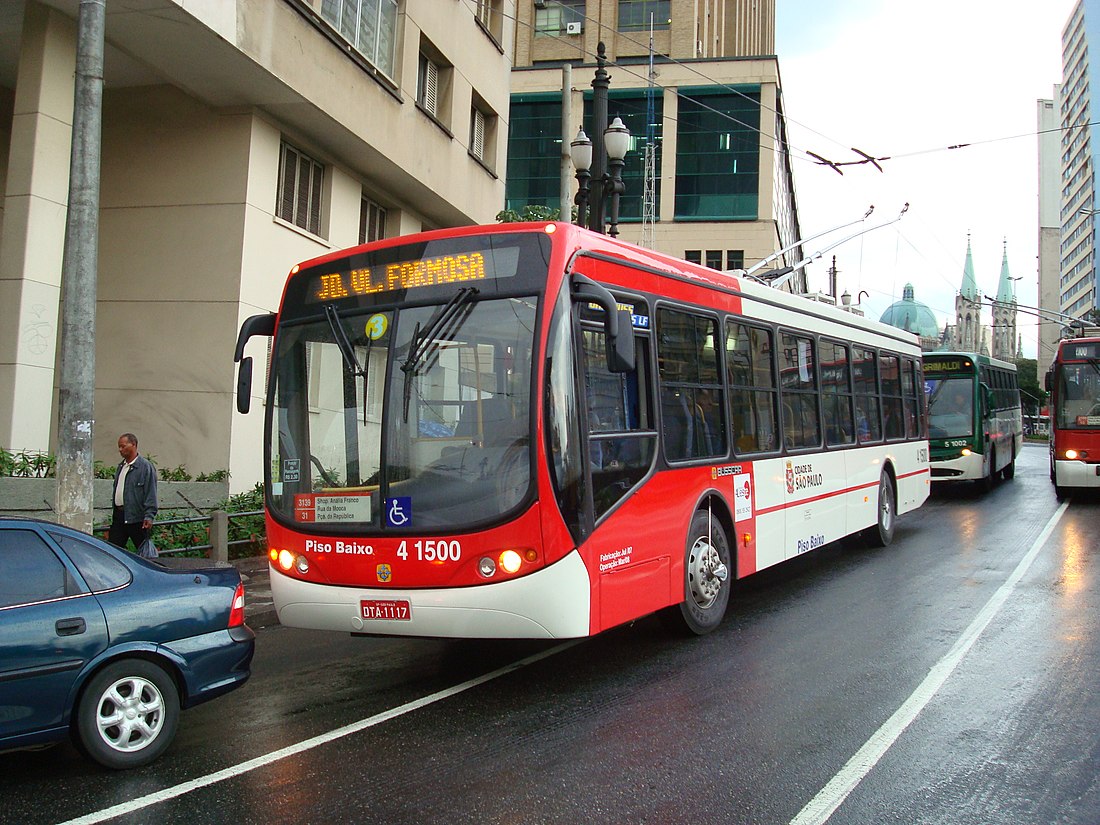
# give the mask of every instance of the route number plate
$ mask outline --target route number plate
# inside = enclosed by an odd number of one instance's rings
[[[386,620],[407,621],[411,620],[411,608],[408,600],[385,600],[372,599],[368,600],[361,600],[361,618],[368,620]]]

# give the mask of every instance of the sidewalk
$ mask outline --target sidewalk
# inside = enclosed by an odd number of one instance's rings
[[[235,560],[231,563],[239,570],[245,589],[245,621],[252,629],[256,629],[276,624],[278,621],[271,596],[269,563],[266,556],[257,556]]]

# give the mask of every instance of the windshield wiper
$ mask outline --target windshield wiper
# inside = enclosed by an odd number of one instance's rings
[[[363,379],[363,424],[367,425],[367,372],[360,362],[341,322],[335,304],[326,304],[324,308],[325,314],[336,344],[342,356],[346,369],[354,375]],[[368,356],[374,339],[368,338],[366,352]]]
[[[404,374],[403,397],[403,420],[407,422],[413,376],[418,374],[421,363],[427,360],[425,356],[438,350],[438,341],[457,331],[462,322],[463,309],[470,310],[472,301],[479,291],[476,287],[463,287],[445,304],[436,312],[422,331],[418,322],[415,327],[406,358],[400,367]]]

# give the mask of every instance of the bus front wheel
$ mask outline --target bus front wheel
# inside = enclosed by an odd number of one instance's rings
[[[988,457],[988,464],[983,464],[984,473],[982,478],[976,480],[975,485],[980,492],[987,493],[992,490],[995,484],[997,473],[996,468],[996,454],[994,449],[990,448],[985,455]]]
[[[896,499],[893,484],[889,474],[884,469],[880,476],[880,481],[878,489],[877,523],[862,532],[864,540],[870,545],[876,547],[885,547],[891,544],[896,528]]]
[[[715,629],[723,618],[729,599],[732,575],[728,540],[720,522],[711,513],[700,511],[694,514],[687,534],[684,568],[684,601],[663,610],[659,616],[666,626],[678,632],[690,635],[703,635]]]

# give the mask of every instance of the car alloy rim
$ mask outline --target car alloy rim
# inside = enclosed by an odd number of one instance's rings
[[[162,695],[154,683],[144,678],[133,676],[115,681],[101,696],[97,713],[97,725],[101,738],[112,749],[122,752],[136,752],[148,746],[159,735],[164,719],[164,704]]]
[[[690,553],[689,564],[690,585],[693,599],[700,608],[708,608],[714,603],[720,592],[722,584],[728,576],[728,571],[717,550],[705,536],[697,539],[693,545]]]

